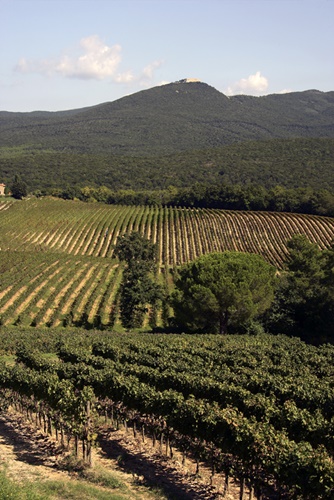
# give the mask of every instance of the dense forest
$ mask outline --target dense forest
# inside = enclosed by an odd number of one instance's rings
[[[279,185],[288,188],[305,188],[334,190],[334,139],[300,139],[278,140],[244,142],[222,147],[174,153],[169,155],[131,156],[127,154],[119,155],[97,152],[84,153],[65,148],[61,151],[30,145],[0,148],[0,175],[2,182],[10,183],[15,173],[19,175],[26,181],[29,191],[51,188],[83,187],[87,186],[96,187],[104,185],[115,192],[124,189],[141,190],[162,190],[171,185],[179,188],[193,186],[196,182],[214,185],[222,183],[246,185],[255,183],[269,189]]]

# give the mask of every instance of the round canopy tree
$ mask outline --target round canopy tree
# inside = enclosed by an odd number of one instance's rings
[[[187,331],[199,331],[227,333],[229,326],[239,327],[260,315],[269,307],[273,299],[274,293],[275,268],[270,265],[259,255],[234,252],[206,254],[181,268],[175,283],[175,289],[172,299],[176,323]]]

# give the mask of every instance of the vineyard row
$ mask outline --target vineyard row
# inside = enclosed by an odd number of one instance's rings
[[[333,376],[333,348],[318,349],[282,337],[277,341],[264,337],[256,340],[235,337],[224,342],[214,337],[175,337],[152,339],[132,336],[123,346],[116,336],[105,343],[94,343],[92,350],[74,349],[61,344],[58,349],[59,361],[48,361],[39,354],[22,349],[18,352],[17,364],[9,370],[4,366],[0,375],[3,398],[12,403],[17,400],[28,409],[45,413],[55,426],[65,428],[67,433],[86,440],[90,447],[94,428],[93,409],[107,418],[120,418],[136,427],[143,426],[150,431],[154,439],[163,439],[171,446],[179,446],[183,453],[191,451],[198,459],[204,456],[210,461],[213,473],[223,471],[226,477],[236,477],[242,484],[246,483],[260,496],[266,491],[275,490],[284,498],[314,498],[331,499],[334,491],[333,444],[328,438],[333,434],[331,415],[333,411],[326,406],[326,400],[317,410],[318,394],[312,395],[311,387],[316,383],[325,395]],[[242,375],[247,372],[249,353],[256,353],[267,361],[271,369],[265,380],[267,384],[260,393],[263,411],[247,413],[247,388]],[[221,393],[207,377],[208,391],[204,399],[198,391],[196,374],[204,374],[203,360],[214,362],[220,359],[219,353],[223,359],[216,370],[222,372],[221,380],[231,360],[230,370],[241,375],[241,383],[235,388],[241,391],[244,407],[240,409],[240,397],[237,390],[228,392],[221,381]],[[304,412],[298,394],[282,403],[278,400],[275,379],[284,369],[288,381],[295,377],[297,383],[303,379],[309,386],[311,411]],[[156,367],[145,373],[150,379],[142,380],[140,370],[154,360],[153,351],[160,354],[156,358]],[[300,349],[305,363],[311,367],[300,376],[296,375],[301,364]],[[253,380],[263,377],[263,366],[253,366]],[[108,350],[121,359],[121,363],[105,361]],[[183,345],[188,345],[189,367],[185,371]],[[123,359],[131,359],[133,373],[128,372],[130,366],[123,367]],[[321,413],[323,421],[317,437],[316,421]],[[169,375],[179,382],[177,389],[171,387],[172,379],[164,380]],[[165,370],[166,359],[170,360],[171,370]],[[324,364],[328,371],[326,376],[321,371]],[[133,362],[132,355],[137,355],[137,363]],[[239,362],[242,354],[245,359],[244,363]],[[89,416],[87,416],[87,402],[89,402]],[[186,385],[180,387],[183,377]]]
[[[73,255],[112,258],[114,246],[119,235],[132,231],[138,231],[157,244],[160,264],[170,266],[183,264],[205,253],[216,251],[234,250],[262,254],[272,265],[281,266],[286,252],[286,242],[295,234],[303,234],[322,248],[330,245],[334,237],[334,220],[330,218],[296,214],[226,211],[207,209],[192,209],[149,207],[109,206],[47,199],[45,200],[30,200],[20,203],[12,204],[8,210],[0,212],[0,221],[2,232],[1,250],[62,252]]]
[[[0,224],[1,230],[0,267],[1,271],[0,294],[0,320],[3,325],[44,326],[75,326],[111,328],[118,320],[118,290],[123,270],[113,258],[113,252],[118,236],[130,231],[138,231],[157,244],[158,266],[156,278],[168,293],[172,285],[171,269],[205,253],[228,250],[259,253],[277,267],[282,267],[286,253],[286,242],[296,233],[305,234],[322,248],[329,247],[334,236],[334,220],[330,218],[277,213],[234,212],[204,209],[183,209],[177,208],[113,206],[50,199],[32,200],[14,203],[0,203]],[[159,311],[157,321],[163,322]]]

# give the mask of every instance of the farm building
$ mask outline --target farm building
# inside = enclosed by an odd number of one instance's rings
[[[4,196],[5,194],[5,189],[6,185],[4,183],[0,183],[0,196]]]

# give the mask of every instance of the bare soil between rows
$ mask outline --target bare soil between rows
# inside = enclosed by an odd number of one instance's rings
[[[220,475],[214,476],[212,485],[210,485],[210,471],[201,464],[200,475],[195,475],[196,465],[194,461],[187,459],[186,466],[182,465],[181,453],[175,452],[173,458],[166,457],[157,445],[154,449],[151,439],[146,438],[144,442],[141,436],[135,438],[131,430],[118,430],[102,427],[99,433],[98,444],[94,451],[93,458],[93,465],[103,467],[117,474],[120,480],[124,482],[135,492],[136,485],[142,491],[142,486],[158,487],[169,500],[214,500],[222,497],[224,478]],[[62,468],[62,462],[68,452],[64,451],[54,438],[45,434],[21,415],[10,410],[0,415],[0,465],[6,466],[7,474],[14,481],[25,482],[39,480],[67,480],[74,478],[72,474]],[[228,500],[239,500],[239,487],[232,483],[229,492],[224,498]]]

